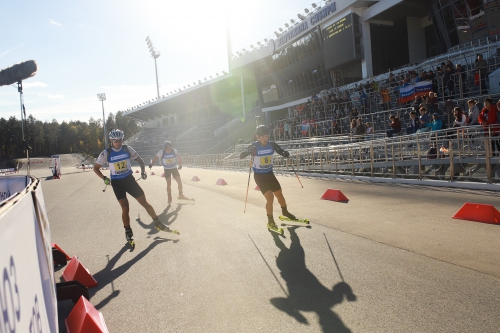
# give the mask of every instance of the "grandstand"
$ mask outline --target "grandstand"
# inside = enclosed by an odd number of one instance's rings
[[[292,26],[259,48],[231,55],[230,74],[204,85],[131,111],[126,114],[146,121],[146,128],[129,143],[147,158],[153,156],[168,138],[185,157],[185,162],[193,165],[244,168],[246,164],[237,159],[237,155],[251,139],[256,117],[271,128],[271,138],[292,152],[294,168],[306,172],[336,173],[340,175],[420,179],[437,179],[495,183],[499,180],[498,160],[492,149],[497,138],[492,128],[484,130],[480,125],[454,128],[453,107],[458,106],[467,112],[467,100],[476,99],[481,110],[483,98],[490,97],[496,102],[500,96],[500,41],[495,31],[489,26],[481,33],[473,33],[467,41],[460,35],[455,42],[444,41],[442,27],[438,23],[442,14],[466,2],[452,1],[457,6],[451,8],[440,1],[417,1],[403,0],[391,5],[383,1],[348,1],[348,5],[329,6],[328,15],[313,24],[310,15],[301,20],[310,24],[310,29],[292,38]],[[410,111],[419,109],[423,105],[427,106],[429,115],[438,114],[447,129],[416,134],[404,135],[410,120]],[[374,55],[375,50],[381,51],[375,40],[382,32],[399,38],[408,45],[400,48],[400,62]],[[402,124],[402,131],[393,138],[386,138],[390,115],[398,116]],[[352,134],[350,124],[353,117],[371,125],[374,132]],[[220,94],[228,88],[228,94],[218,99],[202,99],[193,107],[192,100],[212,89]],[[336,40],[335,48],[353,46],[353,53],[343,54],[343,60],[332,54],[332,38]],[[340,39],[331,36],[332,30],[345,23],[344,30],[337,30],[333,36],[342,35],[353,26],[350,34]],[[491,15],[491,5],[484,5],[481,16]],[[283,159],[277,159],[278,169],[288,170]],[[479,70],[478,53],[486,61]],[[227,104],[238,105],[237,99],[243,108],[228,108]],[[418,90],[407,97],[406,91],[410,88]],[[469,23],[472,27],[477,17],[468,17]],[[439,152],[433,156],[428,156],[433,147]],[[397,34],[402,25],[407,35]],[[175,121],[170,125],[172,112],[176,112]],[[387,44],[383,52],[394,52]],[[416,95],[422,95],[423,100],[412,99]],[[437,38],[430,35],[429,30],[434,30]],[[330,1],[320,3],[325,9]],[[364,54],[357,52],[361,44]],[[435,97],[426,100],[430,92]],[[240,138],[245,144],[235,144]],[[337,57],[333,64],[330,57]]]

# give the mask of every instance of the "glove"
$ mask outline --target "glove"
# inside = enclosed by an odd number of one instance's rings
[[[110,179],[105,176],[104,176],[103,180],[105,184],[106,185],[110,185]]]
[[[254,152],[255,148],[255,147],[254,145],[250,145],[247,149],[247,152],[251,154]]]
[[[288,158],[290,155],[291,154],[287,151],[284,151],[283,153],[283,157]]]
[[[240,153],[239,158],[242,159],[246,157],[247,155],[248,157],[248,153],[245,151],[244,151]]]
[[[151,162],[149,165],[149,166],[150,171],[153,165]]]
[[[180,165],[176,168],[179,170],[183,169],[182,168],[182,165]]]
[[[147,179],[147,175],[145,171],[142,171],[141,173],[141,177],[144,181],[145,180]]]

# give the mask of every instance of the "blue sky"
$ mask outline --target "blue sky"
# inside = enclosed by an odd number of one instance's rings
[[[156,82],[154,64],[145,41],[146,35],[150,37],[161,56],[157,59],[160,90],[160,95],[212,75],[223,70],[228,71],[226,45],[226,18],[228,18],[234,50],[240,49],[272,35],[274,31],[311,6],[311,2],[303,0],[245,1],[232,0],[198,1],[152,1],[148,0],[134,1],[117,0],[105,1],[3,1],[1,5],[2,19],[0,23],[0,70],[30,59],[37,61],[38,69],[36,76],[23,81],[26,112],[43,121],[60,121],[79,120],[88,121],[89,117],[102,118],[101,104],[97,98],[97,93],[105,93],[107,98],[104,105],[106,113],[125,109],[143,102],[156,96]],[[16,88],[3,85],[0,89],[0,117],[7,118],[14,116],[20,118],[19,95]]]

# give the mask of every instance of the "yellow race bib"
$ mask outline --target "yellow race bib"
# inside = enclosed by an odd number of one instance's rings
[[[260,157],[260,164],[261,166],[270,165],[272,160],[272,157],[270,156],[266,156],[264,157]]]
[[[115,162],[114,165],[115,171],[121,171],[127,169],[127,161],[121,161],[119,162]]]

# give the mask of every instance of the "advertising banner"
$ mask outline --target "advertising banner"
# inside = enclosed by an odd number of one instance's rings
[[[0,283],[0,294],[3,300],[0,315],[0,321],[3,327],[9,332],[58,332],[57,313],[53,310],[48,313],[47,309],[54,309],[57,305],[53,283],[52,263],[48,262],[46,249],[40,250],[44,236],[40,228],[32,195],[36,192],[37,187],[32,187],[33,183],[30,188],[34,191],[23,191],[18,195],[4,202],[0,208],[0,242],[1,246],[0,257],[0,266],[2,283]],[[47,293],[44,289],[51,290]],[[0,183],[4,180],[2,176]]]
[[[22,191],[29,185],[31,181],[29,177],[15,175],[17,176],[2,176],[0,179],[0,202],[4,201],[16,193]]]

